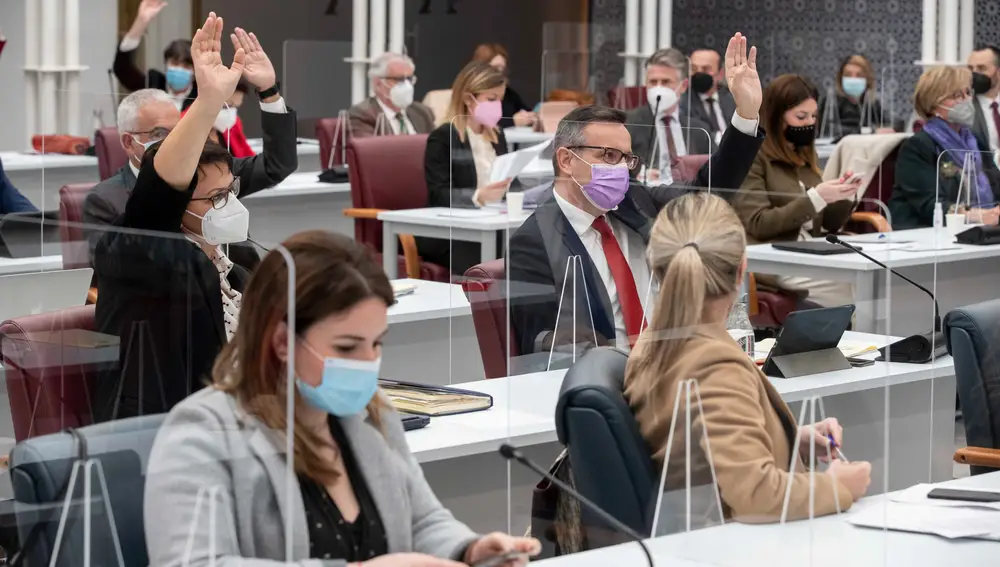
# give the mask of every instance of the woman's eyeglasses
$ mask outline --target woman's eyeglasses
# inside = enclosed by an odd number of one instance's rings
[[[230,195],[238,198],[240,189],[240,177],[234,177],[233,181],[227,188],[220,190],[211,196],[210,197],[196,198],[192,198],[191,201],[211,201],[214,209],[222,209],[227,203]]]
[[[600,151],[599,158],[606,163],[610,165],[616,165],[620,163],[624,160],[626,165],[630,170],[634,169],[639,165],[640,157],[631,153],[627,153],[615,148],[600,146],[578,145],[568,147],[571,149],[591,149]]]

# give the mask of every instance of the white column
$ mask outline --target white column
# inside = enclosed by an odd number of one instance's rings
[[[943,0],[942,7],[943,17],[940,25],[944,28],[943,33],[943,41],[939,57],[941,61],[947,64],[959,62],[958,47],[959,7],[958,0]]]
[[[79,5],[79,0],[64,0],[64,40],[63,65],[65,70],[64,93],[63,91],[66,123],[64,127],[69,134],[90,136],[94,132],[82,132],[80,116],[80,108],[81,96],[80,91],[79,22],[80,18]]]
[[[387,0],[370,0],[369,41],[369,50],[368,57],[370,62],[380,55],[384,53],[386,49],[386,42]],[[371,83],[369,80],[368,93],[373,93]]]
[[[39,38],[41,42],[40,53],[40,92],[39,125],[37,133],[46,134],[52,134],[57,133],[57,118],[58,114],[57,95],[57,75],[50,71],[60,66],[62,39],[60,32],[59,19],[62,6],[60,0],[42,0],[41,7],[41,33]]]
[[[389,13],[389,51],[397,53],[402,53],[404,49],[405,17],[405,11],[404,0],[390,0]]]
[[[968,57],[972,52],[974,48],[975,14],[975,0],[960,0],[960,17],[959,40],[960,41],[959,54],[961,61],[966,61]]]
[[[928,62],[937,60],[937,0],[923,0],[922,28],[921,55],[921,61]]]
[[[38,130],[39,86],[40,75],[37,71],[40,63],[40,40],[39,33],[41,22],[40,6],[38,2],[25,2],[25,9],[25,106],[24,110],[25,120],[25,149],[31,149],[30,138]]]
[[[659,7],[659,29],[658,48],[666,48],[672,46],[672,0],[661,0]]]
[[[639,50],[639,0],[626,0],[625,33],[625,70],[624,77],[626,86],[633,86],[637,84],[638,78],[638,61],[634,56]]]
[[[368,34],[368,0],[353,0],[352,9],[353,14],[352,27],[352,53],[350,61],[352,65],[352,105],[361,102],[367,95],[367,84],[366,69]]]
[[[657,47],[656,43],[657,39],[657,0],[643,0],[642,7],[641,36],[641,45],[642,53],[649,54],[655,51]]]
[[[938,6],[936,23],[937,37],[936,57],[932,61],[939,63],[947,60],[945,49],[945,40],[946,29],[944,23],[946,18],[945,13],[947,0],[938,0]]]

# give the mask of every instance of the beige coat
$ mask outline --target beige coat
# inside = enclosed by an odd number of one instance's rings
[[[769,381],[729,335],[721,323],[698,327],[686,342],[678,359],[668,367],[658,369],[656,376],[634,376],[633,362],[643,356],[654,343],[641,340],[632,354],[626,374],[625,395],[634,411],[644,437],[653,451],[657,462],[663,463],[678,388],[688,378],[697,382],[704,414],[692,408],[692,485],[708,485],[712,481],[702,431],[706,431],[725,518],[747,522],[780,522],[787,483],[792,482],[787,519],[809,518],[810,480],[806,465],[798,454],[797,425],[789,409]],[[841,511],[849,508],[853,500],[849,489],[826,474],[815,471],[815,517],[836,512],[835,483]],[[685,485],[684,404],[683,397],[668,469],[668,489],[683,491]],[[793,452],[796,473],[788,474]],[[696,397],[690,405],[697,408]]]

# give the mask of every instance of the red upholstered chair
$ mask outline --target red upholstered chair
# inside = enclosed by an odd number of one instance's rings
[[[754,274],[750,272],[748,285],[749,293],[748,302],[750,309],[751,324],[757,329],[777,329],[781,327],[789,314],[796,310],[798,299],[795,295],[788,293],[758,290],[755,279]]]
[[[320,146],[320,161],[322,169],[327,169],[333,165],[344,165],[343,150],[346,144],[346,129],[337,136],[336,144],[334,146],[334,137],[340,124],[340,119],[335,117],[333,118],[322,118],[316,121],[315,133]],[[331,152],[333,152],[333,159],[331,163]]]
[[[60,190],[59,218],[60,222],[60,236],[64,270],[90,267],[88,247],[83,233],[82,220],[82,207],[87,194],[92,190],[94,184],[86,183],[84,184],[75,184],[63,186]]]
[[[3,322],[0,326],[0,359],[3,363],[15,437],[18,442],[34,436],[56,433],[68,427],[79,427],[91,424],[90,387],[98,372],[99,364],[94,357],[100,350],[69,345],[72,339],[59,332],[74,330],[94,331],[94,305],[87,305],[54,312],[26,316]],[[99,347],[113,349],[117,360],[116,347]]]
[[[627,111],[641,106],[647,103],[646,92],[646,88],[643,86],[621,87],[621,86],[610,90],[607,94],[608,100],[608,106]]]
[[[128,157],[121,145],[118,131],[116,127],[107,127],[96,130],[95,134],[95,152],[98,159],[98,163],[100,180],[102,181],[112,176],[117,170],[126,165]]]
[[[421,208],[428,206],[428,194],[424,174],[424,159],[427,135],[408,135],[404,136],[379,136],[354,138],[348,142],[348,163],[353,208],[344,210],[344,215],[355,219],[355,240],[367,245],[380,254],[382,250],[382,223],[377,220],[377,214],[382,211]],[[447,268],[420,259],[413,235],[400,235],[400,247],[404,254],[399,257],[400,273],[406,273],[407,277],[446,282],[450,281],[450,274]]]
[[[916,134],[922,131],[926,122],[923,120],[916,120],[913,124],[913,133]]]
[[[508,376],[508,358],[518,356],[517,343],[507,341],[511,334],[508,324],[507,301],[504,292],[505,262],[502,258],[474,266],[466,271],[462,285],[471,305],[472,317],[487,379]]]

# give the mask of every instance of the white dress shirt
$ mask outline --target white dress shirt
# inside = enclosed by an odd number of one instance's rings
[[[993,113],[992,104],[1000,102],[1000,95],[996,98],[990,98],[984,95],[977,95],[978,101],[983,112],[988,132],[989,139],[988,142],[991,148],[995,151],[1000,149],[1000,136],[998,132],[996,124],[993,118]]]
[[[406,114],[404,110],[398,113],[387,106],[377,97],[375,97],[378,104],[384,114],[393,134],[395,135],[406,134],[416,134],[415,129]],[[400,124],[396,114],[401,115],[406,127],[406,132],[400,132]]]
[[[589,213],[573,205],[554,192],[556,202],[581,240],[595,267],[607,292],[612,308],[616,335],[615,343],[618,348],[628,351],[630,347],[623,314],[617,295],[617,289],[603,247],[600,234],[592,225],[596,218]],[[604,215],[613,232],[631,269],[641,304],[648,320],[649,312],[646,308],[647,303],[656,293],[655,288],[650,294],[651,276],[644,254],[645,247],[640,236],[626,227],[613,216]],[[590,326],[590,313],[577,313],[577,321],[584,321],[586,326]],[[584,288],[578,278],[577,293],[581,293]],[[584,274],[577,274],[579,278]]]

